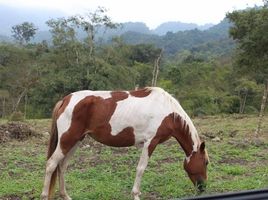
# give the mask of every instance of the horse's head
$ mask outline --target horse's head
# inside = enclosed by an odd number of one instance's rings
[[[185,159],[184,164],[184,168],[192,182],[197,187],[200,192],[202,192],[205,190],[207,177],[207,166],[209,162],[209,160],[207,152],[205,148],[205,142],[202,142],[197,152],[193,152],[189,157]]]

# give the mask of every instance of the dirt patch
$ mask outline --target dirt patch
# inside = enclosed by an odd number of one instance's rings
[[[21,197],[20,197],[16,195],[10,195],[8,196],[0,197],[0,200],[21,200]]]
[[[219,132],[204,132],[200,134],[201,139],[213,139],[217,137],[221,137],[225,134],[224,133],[222,130],[217,131]]]
[[[35,189],[32,189],[32,190],[16,195],[14,194],[8,195],[1,197],[0,196],[0,200],[22,200],[26,199],[28,200],[32,200],[37,199],[34,196],[35,191],[36,193]]]
[[[253,146],[260,147],[265,146],[268,144],[261,138],[244,138],[244,139],[228,141],[228,143],[238,148],[245,149],[243,148],[248,148],[249,146]]]
[[[245,165],[249,162],[243,159],[239,159],[235,158],[237,159],[232,158],[228,158],[224,157],[217,163],[224,164],[234,164]]]
[[[36,135],[36,132],[30,127],[28,125],[21,122],[8,122],[8,123],[0,125],[0,143],[3,143],[8,141],[11,139],[15,139],[19,141],[23,141],[32,137]]]

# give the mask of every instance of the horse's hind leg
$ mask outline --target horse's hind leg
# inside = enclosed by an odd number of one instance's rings
[[[43,190],[41,195],[41,199],[44,200],[48,200],[49,193],[52,176],[52,175],[56,169],[59,163],[64,157],[64,155],[61,150],[59,146],[59,144],[55,151],[52,155],[48,160],[46,165],[46,169],[44,185]]]
[[[65,185],[64,174],[68,165],[68,162],[74,153],[77,148],[79,144],[79,142],[77,142],[73,148],[67,153],[65,157],[59,164],[59,181],[60,197],[61,195],[62,199],[67,200],[71,200],[71,199],[67,193],[66,190]]]

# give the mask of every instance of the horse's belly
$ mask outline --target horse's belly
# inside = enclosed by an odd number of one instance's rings
[[[125,128],[115,135],[112,135],[109,127],[101,127],[89,133],[89,135],[97,141],[101,143],[109,146],[120,147],[124,147],[133,146],[135,143],[134,129],[131,127],[127,127]]]

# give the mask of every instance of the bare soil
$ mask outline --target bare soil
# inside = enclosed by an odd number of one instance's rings
[[[8,123],[0,125],[0,143],[4,143],[12,139],[15,139],[19,141],[23,141],[28,139],[32,137],[37,135],[33,128],[32,128],[28,125],[22,122],[8,122]]]

